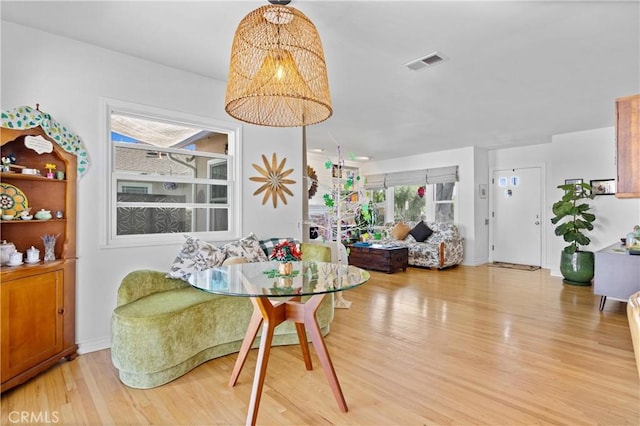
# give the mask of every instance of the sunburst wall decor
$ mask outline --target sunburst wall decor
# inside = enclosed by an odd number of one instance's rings
[[[316,194],[318,187],[318,177],[316,172],[311,166],[307,165],[308,188],[308,198],[310,199]]]
[[[258,195],[263,192],[265,193],[262,202],[263,206],[271,196],[274,209],[277,207],[277,200],[279,197],[286,206],[287,202],[285,195],[293,196],[293,193],[285,185],[296,184],[295,180],[285,178],[293,172],[293,169],[284,170],[286,162],[286,157],[279,164],[277,158],[276,153],[272,153],[271,164],[265,155],[261,155],[264,164],[264,168],[257,164],[251,164],[262,176],[249,177],[251,181],[263,183],[252,195]]]

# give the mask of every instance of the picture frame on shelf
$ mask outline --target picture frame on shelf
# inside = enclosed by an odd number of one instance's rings
[[[590,184],[592,188],[592,193],[595,195],[615,195],[616,191],[616,183],[615,179],[601,179],[597,180],[590,180]]]
[[[573,179],[565,179],[565,185],[568,184],[572,184],[576,185],[576,192],[581,192],[582,190],[581,188],[577,188],[585,181],[581,178],[575,178]]]

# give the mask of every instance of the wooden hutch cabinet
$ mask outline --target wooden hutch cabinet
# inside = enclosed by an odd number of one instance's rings
[[[640,95],[635,95],[616,99],[616,129],[617,151],[617,182],[616,197],[621,198],[640,198]]]
[[[13,243],[18,251],[24,253],[32,246],[40,250],[40,262],[16,266],[2,265],[0,270],[1,288],[1,393],[26,381],[64,359],[71,360],[77,356],[77,346],[75,340],[76,219],[76,157],[66,151],[48,137],[40,127],[25,130],[0,129],[1,151],[3,158],[13,154],[17,165],[44,171],[46,163],[55,164],[55,170],[64,172],[64,179],[50,179],[40,175],[23,174],[17,169],[0,173],[3,189],[3,209],[7,207],[4,202],[18,191],[22,196],[18,201],[23,204],[21,208],[30,207],[32,215],[42,209],[51,211],[53,218],[46,220],[22,220],[18,218],[0,221],[2,239]],[[24,145],[25,136],[39,136],[53,142],[53,152],[39,154]],[[43,262],[44,248],[42,235],[58,235],[54,248],[55,260]],[[56,217],[58,211],[62,212],[62,218]]]

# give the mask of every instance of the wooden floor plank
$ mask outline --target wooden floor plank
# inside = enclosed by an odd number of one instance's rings
[[[566,286],[559,278],[550,277],[548,270],[525,271],[484,266],[474,267],[461,266],[441,271],[414,268],[392,274],[372,272],[370,282],[344,294],[353,303],[350,309],[337,309],[326,342],[349,407],[347,414],[339,411],[314,350],[311,351],[314,370],[306,371],[298,346],[277,347],[272,350],[257,424],[272,425],[334,425],[563,424],[640,425],[640,388],[624,303],[609,300],[603,312],[598,311],[598,300],[591,287]],[[206,363],[169,384],[149,390],[130,389],[120,383],[108,350],[78,356],[74,361],[62,363],[21,386],[2,394],[2,425],[15,424],[15,412],[55,414],[61,425],[237,425],[245,422],[256,357],[253,349],[235,388],[226,387],[236,355],[223,357]]]

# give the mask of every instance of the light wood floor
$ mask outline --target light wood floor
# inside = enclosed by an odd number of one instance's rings
[[[257,424],[266,425],[364,425],[489,424],[498,425],[559,424],[640,425],[640,390],[624,303],[608,301],[604,312],[598,312],[598,298],[591,288],[566,286],[543,270],[531,272],[481,266],[437,271],[414,269],[389,275],[372,272],[372,279],[360,288],[345,293],[345,298],[354,302],[350,310],[338,309],[326,342],[350,409],[348,413],[340,412],[312,349],[315,370],[306,372],[298,346],[278,347],[272,351]],[[253,350],[235,389],[226,387],[236,355],[210,361],[170,384],[149,390],[129,389],[120,383],[107,350],[79,356],[75,361],[63,363],[2,396],[2,424],[12,424],[16,411],[40,414],[41,421],[69,425],[105,425],[146,424],[169,425],[233,425],[244,424],[253,376],[256,352]]]

